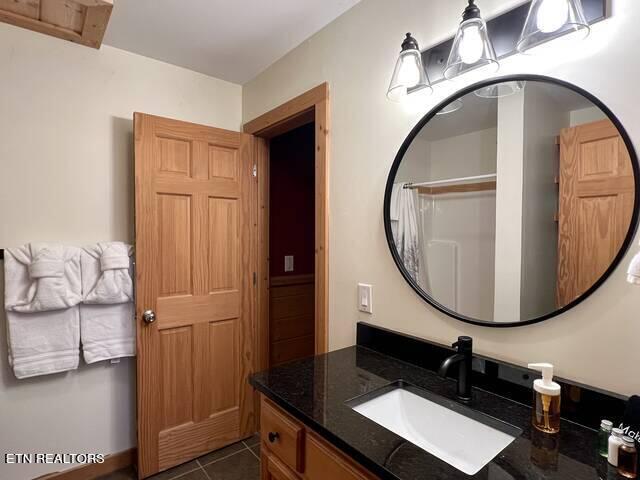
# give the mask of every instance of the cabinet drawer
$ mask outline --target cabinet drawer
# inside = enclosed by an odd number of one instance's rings
[[[262,475],[262,480],[299,480],[299,477],[287,467],[273,454],[265,450],[261,457],[262,467],[263,472]]]
[[[305,478],[309,480],[372,480],[374,477],[368,475],[354,464],[351,460],[335,451],[332,447],[327,446],[323,441],[311,433],[307,433],[305,441]]]
[[[261,435],[262,441],[267,447],[274,454],[285,464],[291,468],[299,472],[303,472],[303,452],[304,430],[302,426],[297,422],[289,417],[264,397],[262,397],[261,404]]]

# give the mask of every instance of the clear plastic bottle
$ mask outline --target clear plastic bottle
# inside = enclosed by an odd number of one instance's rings
[[[608,460],[610,464],[617,467],[619,458],[619,450],[623,443],[622,437],[624,436],[624,432],[618,428],[613,428],[611,436],[609,437],[608,446]]]
[[[611,431],[613,427],[613,423],[608,420],[603,420],[602,419],[598,436],[598,448],[599,454],[603,457],[608,458],[608,440],[611,435]]]
[[[618,473],[623,476],[630,479],[637,479],[638,457],[638,453],[633,439],[626,436],[622,438],[622,444],[619,448],[618,459]]]
[[[532,425],[537,429],[545,433],[554,434],[560,432],[560,423],[561,389],[560,385],[553,381],[553,365],[546,363],[541,363],[537,364],[528,364],[529,368],[538,370],[542,372],[542,379],[534,380],[533,389]]]

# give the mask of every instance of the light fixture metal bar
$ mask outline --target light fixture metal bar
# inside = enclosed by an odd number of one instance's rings
[[[532,1],[527,2],[487,21],[487,27],[490,39],[493,44],[498,59],[503,59],[517,53],[516,47]],[[431,86],[445,80],[443,74],[452,45],[454,37],[421,52],[422,58]],[[587,22],[591,25],[605,19],[610,16],[608,0],[581,0]]]

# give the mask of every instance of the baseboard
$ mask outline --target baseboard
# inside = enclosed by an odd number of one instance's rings
[[[137,453],[135,447],[128,450],[106,456],[103,463],[98,463],[83,465],[64,471],[51,473],[38,477],[33,480],[92,480],[100,476],[108,474],[129,466],[136,464],[137,458]]]

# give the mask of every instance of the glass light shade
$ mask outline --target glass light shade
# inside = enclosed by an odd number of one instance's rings
[[[538,50],[548,41],[561,37],[571,41],[584,39],[590,33],[590,26],[586,20],[582,6],[581,0],[533,0],[519,40],[517,44],[517,50],[522,53],[528,52],[532,53]]]
[[[430,93],[432,89],[429,83],[422,61],[421,53],[416,49],[408,49],[401,52],[396,64],[387,94],[388,98],[393,101],[401,101],[410,92],[416,90],[426,93]]]
[[[515,81],[511,82],[505,82],[488,86],[477,90],[474,92],[476,96],[483,98],[497,98],[506,97],[514,94],[522,90],[524,87],[525,82],[519,81]]]
[[[436,113],[436,115],[445,115],[453,113],[459,110],[463,107],[463,103],[461,99],[456,99],[442,108],[441,110]]]
[[[455,38],[444,73],[445,78],[451,79],[474,70],[482,70],[482,73],[495,73],[499,68],[499,66],[493,46],[488,35],[486,24],[482,18],[478,17],[463,21],[460,25]]]

